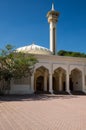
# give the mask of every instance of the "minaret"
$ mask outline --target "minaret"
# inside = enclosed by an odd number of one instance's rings
[[[50,24],[50,49],[53,53],[55,55],[57,53],[56,48],[56,24],[58,20],[59,12],[55,11],[54,7],[54,3],[52,3],[52,8],[47,14],[48,21]]]

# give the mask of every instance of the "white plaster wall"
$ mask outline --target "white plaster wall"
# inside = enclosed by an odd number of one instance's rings
[[[29,85],[12,85],[10,92],[10,94],[31,94],[32,93],[31,90],[31,86]]]

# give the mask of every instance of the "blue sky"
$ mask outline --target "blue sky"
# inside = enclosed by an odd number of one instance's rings
[[[0,0],[0,48],[3,48],[7,43],[14,45],[16,48],[19,47],[23,46],[28,45],[34,42],[35,43],[41,46],[43,46],[49,48],[49,25],[47,21],[46,15],[49,10],[51,10],[51,7],[52,1],[54,1],[55,6],[55,10],[58,10],[60,13],[59,22],[58,20],[57,29],[57,50],[62,50],[77,51],[86,53],[86,0],[5,0]]]

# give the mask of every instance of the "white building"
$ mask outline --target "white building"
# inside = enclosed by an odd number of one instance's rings
[[[31,77],[21,79],[13,80],[11,83],[11,87],[10,94],[28,94],[33,93],[39,91],[49,92],[51,93],[61,91],[66,91],[69,93],[72,91],[81,91],[86,92],[86,58],[78,58],[74,57],[58,56],[56,54],[56,24],[58,20],[59,12],[55,11],[54,6],[52,3],[52,9],[47,14],[48,21],[50,25],[50,50],[44,47],[39,46],[34,44],[27,46],[22,47],[17,49],[17,51],[34,54],[37,58],[39,62],[35,65],[34,71]]]

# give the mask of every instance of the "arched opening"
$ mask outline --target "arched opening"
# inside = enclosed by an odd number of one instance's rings
[[[69,81],[70,87],[69,86],[71,92],[72,90],[73,92],[73,82],[71,76],[70,77]]]
[[[54,92],[59,91],[66,91],[66,71],[62,68],[61,67],[57,68],[54,72],[53,77],[53,88]]]
[[[56,91],[57,90],[56,83],[56,79],[54,75],[53,78],[53,90]]]
[[[48,84],[49,80],[49,73],[48,68],[47,70],[44,66],[40,66],[42,67],[37,68],[34,76],[35,76],[35,85],[34,83],[35,92],[47,92],[49,89],[49,82]]]
[[[36,85],[36,91],[43,91],[44,85],[44,77],[43,76],[39,76],[38,78],[37,76]]]
[[[71,71],[70,80],[70,90],[71,92],[76,91],[82,91],[82,72],[78,69],[76,68]]]

